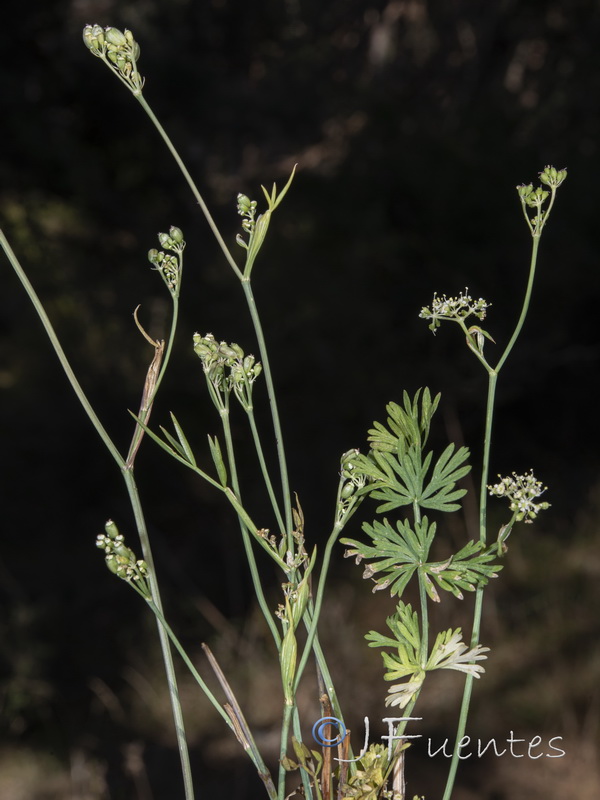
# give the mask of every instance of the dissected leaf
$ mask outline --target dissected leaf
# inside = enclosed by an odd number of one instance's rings
[[[391,596],[400,595],[417,568],[427,561],[431,544],[435,535],[436,527],[435,523],[429,523],[427,517],[423,517],[420,523],[416,523],[413,528],[408,520],[397,522],[395,530],[386,518],[383,522],[363,523],[363,530],[370,537],[372,544],[367,544],[356,540],[344,538],[340,541],[350,547],[345,556],[355,556],[358,563],[363,559],[376,559],[369,562],[363,577],[369,578],[377,573],[384,573],[375,582],[374,591],[390,587]]]
[[[456,483],[470,471],[470,466],[465,462],[469,455],[468,447],[461,447],[455,453],[455,446],[451,443],[439,457],[429,475],[433,455],[431,451],[424,455],[420,447],[411,444],[406,450],[396,453],[388,451],[372,451],[366,456],[359,453],[354,460],[355,469],[364,475],[368,482],[365,491],[375,499],[385,501],[377,507],[377,513],[387,513],[395,508],[411,505],[447,512],[458,510],[460,506],[456,503],[467,491],[456,488]]]

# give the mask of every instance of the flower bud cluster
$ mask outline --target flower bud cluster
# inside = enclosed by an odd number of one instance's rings
[[[136,590],[146,598],[151,596],[147,581],[148,569],[145,561],[136,559],[134,552],[124,544],[124,536],[120,534],[114,521],[108,520],[105,526],[105,533],[97,535],[96,546],[104,550],[106,563],[111,572],[127,582],[131,583]]]
[[[539,175],[541,182],[553,188],[558,188],[567,177],[567,169],[558,170],[552,166],[546,166],[542,172]]]
[[[248,410],[251,406],[251,399],[252,385],[262,371],[262,365],[256,361],[253,355],[245,355],[243,350],[237,343],[217,342],[213,334],[209,333],[203,336],[195,332],[193,339],[195,352],[201,360],[203,369],[207,379],[217,391],[229,392],[233,390],[240,403]]]
[[[419,314],[420,318],[433,320],[428,328],[434,332],[440,324],[440,320],[445,319],[458,321],[463,320],[472,315],[481,320],[485,319],[487,309],[492,305],[482,298],[475,300],[468,294],[468,287],[464,293],[460,293],[457,297],[451,297],[434,295],[431,307],[423,307]]]
[[[251,236],[254,232],[256,223],[255,217],[257,206],[257,201],[251,201],[246,195],[239,193],[237,197],[237,208],[239,215],[243,217],[242,226],[243,230]],[[236,238],[237,243],[248,250],[248,245],[239,233]]]
[[[517,475],[514,471],[511,477],[501,477],[499,474],[500,482],[488,488],[490,495],[498,497],[505,497],[509,500],[510,508],[515,514],[514,520],[530,523],[535,519],[541,510],[545,510],[551,506],[548,502],[534,503],[535,499],[541,496],[547,489],[541,482],[536,479],[532,470],[526,475]]]
[[[546,166],[539,175],[541,183],[548,187],[550,192],[540,186],[534,189],[532,184],[516,186],[522,206],[524,215],[532,235],[537,238],[540,236],[553,204],[556,190],[563,183],[567,176],[567,169],[558,170],[552,166]],[[551,199],[543,212],[542,207],[550,195]],[[537,212],[531,217],[528,208],[535,208]]]
[[[176,255],[171,255],[153,248],[148,251],[148,258],[150,262],[160,274],[172,295],[177,296],[179,293],[179,288],[182,264],[182,253],[185,247],[185,243],[181,229],[171,225],[168,234],[163,232],[159,233],[158,237],[160,245],[171,251]]]
[[[365,475],[357,469],[354,460],[359,453],[359,449],[353,449],[342,454],[341,461],[340,476],[344,481],[341,486],[336,517],[338,522],[343,519],[354,504],[356,491],[364,486],[366,481]]]
[[[103,28],[97,24],[92,25],[88,24],[83,28],[83,41],[92,54],[103,59],[135,93],[140,93],[144,82],[137,69],[136,63],[140,56],[140,48],[129,29],[123,32],[116,28],[112,27]]]
[[[521,185],[517,187],[518,194],[522,202],[528,206],[534,208],[540,208],[548,197],[550,193],[540,187],[534,188],[531,183],[527,185]]]

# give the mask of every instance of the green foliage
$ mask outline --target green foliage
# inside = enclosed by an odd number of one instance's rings
[[[416,700],[428,671],[436,669],[456,669],[477,678],[484,668],[472,662],[482,659],[485,649],[477,646],[470,650],[462,641],[460,629],[449,629],[438,634],[432,649],[428,651],[427,599],[440,602],[439,588],[462,600],[464,591],[473,591],[497,575],[500,566],[492,563],[496,555],[481,542],[470,541],[455,554],[442,561],[430,561],[430,552],[438,526],[420,513],[423,508],[450,513],[461,507],[455,502],[466,493],[455,484],[469,472],[467,448],[448,445],[433,464],[433,451],[424,452],[433,416],[439,403],[439,394],[432,402],[429,389],[418,390],[413,399],[404,391],[403,407],[393,403],[388,404],[387,427],[377,421],[369,432],[371,450],[367,456],[357,454],[352,458],[353,470],[365,478],[365,486],[360,491],[384,502],[376,508],[379,513],[410,505],[413,517],[397,521],[395,527],[385,518],[361,526],[371,541],[367,543],[352,539],[341,539],[349,547],[345,556],[355,556],[357,563],[369,558],[362,577],[368,579],[377,574],[373,591],[389,589],[391,596],[401,596],[413,576],[417,576],[421,600],[421,617],[410,605],[399,601],[395,615],[386,620],[393,637],[370,631],[365,637],[371,647],[393,648],[394,653],[382,652],[386,681],[404,679],[389,689],[385,704],[403,707]]]
[[[379,572],[373,591],[389,589],[392,596],[401,596],[412,576],[416,573],[431,601],[440,602],[437,587],[462,599],[464,591],[473,591],[496,575],[501,567],[490,563],[494,557],[481,543],[470,541],[457,553],[443,561],[429,562],[429,552],[436,534],[436,523],[419,514],[421,508],[451,513],[461,507],[455,502],[465,494],[465,490],[456,488],[456,482],[467,474],[470,468],[465,462],[468,456],[467,447],[457,449],[449,443],[432,468],[433,451],[423,455],[423,448],[429,436],[431,421],[439,403],[439,393],[432,402],[429,389],[416,391],[413,399],[404,391],[404,406],[388,403],[387,427],[377,421],[369,432],[369,439],[372,449],[368,455],[356,454],[353,458],[353,470],[365,479],[366,484],[360,491],[384,502],[377,507],[377,512],[382,513],[404,506],[412,505],[414,521],[407,519],[397,521],[395,529],[387,519],[363,524],[363,530],[371,540],[371,545],[352,539],[341,539],[349,547],[346,556],[355,556],[358,564],[362,559],[372,559],[365,568],[364,577],[368,579]]]
[[[399,507],[407,505],[447,512],[458,510],[460,506],[455,502],[465,495],[466,490],[454,488],[457,481],[470,471],[470,466],[464,463],[470,454],[466,447],[459,448],[456,453],[454,444],[449,444],[437,461],[429,477],[427,475],[430,468],[433,454],[430,450],[424,458],[421,450],[415,445],[410,446],[405,454],[383,453],[374,451],[367,457],[359,456],[355,462],[371,482],[369,493],[374,499],[386,501],[376,508],[378,513],[384,513]]]
[[[341,540],[343,544],[350,545],[352,549],[346,550],[346,556],[355,556],[358,564],[363,558],[373,558],[380,559],[368,564],[363,577],[368,578],[381,571],[384,575],[375,581],[374,591],[390,588],[391,596],[401,595],[413,574],[426,559],[436,530],[435,523],[429,524],[427,517],[423,517],[420,523],[415,523],[414,530],[409,521],[397,521],[396,531],[385,518],[382,523],[378,521],[363,524],[363,529],[369,536],[374,544],[370,545],[351,539],[345,538]]]
[[[393,685],[388,691],[386,705],[397,705],[403,708],[416,697],[422,686],[427,672],[439,669],[452,669],[477,677],[483,672],[483,667],[473,662],[488,658],[485,654],[489,649],[478,645],[470,649],[462,640],[461,628],[451,629],[439,633],[428,656],[423,654],[423,641],[418,614],[411,606],[400,601],[395,614],[385,620],[394,638],[371,631],[366,636],[370,647],[390,647],[395,649],[394,655],[383,651],[382,656],[386,672],[383,678],[388,681],[409,678],[404,683]]]
[[[395,614],[386,620],[387,625],[394,637],[385,636],[374,631],[370,631],[365,637],[370,642],[369,647],[393,647],[397,649],[397,659],[392,659],[387,653],[383,654],[384,662],[389,671],[384,677],[387,681],[423,672],[423,667],[420,656],[421,644],[421,635],[418,614],[413,610],[411,605],[399,601]]]
[[[378,798],[390,798],[394,795],[384,787],[389,765],[388,748],[379,744],[372,744],[366,751],[364,755],[359,759],[357,771],[342,788],[344,800],[378,800]]]
[[[170,414],[173,425],[177,434],[178,440],[176,440],[162,425],[160,428],[166,438],[177,453],[192,466],[196,467],[196,461],[193,452],[185,435],[174,414],[171,412]]]
[[[407,505],[441,511],[456,511],[460,506],[456,503],[466,492],[462,489],[456,489],[456,482],[469,472],[470,466],[465,463],[470,453],[465,446],[457,449],[450,443],[437,460],[430,473],[433,456],[433,452],[423,453],[423,448],[428,438],[431,419],[439,402],[439,395],[431,402],[429,390],[424,390],[420,408],[419,403],[420,390],[416,393],[413,402],[404,392],[404,408],[391,402],[388,406],[388,428],[377,421],[369,432],[369,439],[372,449],[368,456],[359,455],[354,459],[355,467],[369,480],[368,493],[372,498],[386,501],[377,507],[377,513],[383,513]]]
[[[373,592],[389,588],[391,596],[401,596],[409,581],[416,571],[424,579],[428,595],[435,602],[439,602],[439,596],[432,582],[431,577],[442,590],[450,592],[460,599],[464,598],[461,591],[474,591],[478,585],[485,585],[490,578],[495,577],[502,566],[490,563],[494,558],[494,553],[485,549],[481,542],[470,541],[456,554],[441,562],[428,562],[429,551],[436,532],[436,523],[423,516],[420,522],[412,524],[407,520],[398,520],[395,530],[387,519],[363,524],[363,531],[372,539],[372,546],[353,539],[342,539],[342,543],[352,546],[345,555],[355,556],[358,564],[364,558],[377,559],[368,563],[364,573],[364,578],[370,578],[377,573],[384,573],[375,582]]]
[[[426,443],[429,433],[431,421],[440,401],[440,394],[436,395],[432,402],[429,390],[426,386],[423,392],[421,400],[421,406],[419,410],[419,399],[421,395],[421,390],[417,391],[412,402],[406,390],[403,394],[404,408],[395,403],[391,402],[385,407],[389,415],[387,420],[389,431],[382,423],[374,422],[374,428],[369,430],[368,440],[373,450],[388,452],[399,452],[406,449],[411,444],[422,446]]]

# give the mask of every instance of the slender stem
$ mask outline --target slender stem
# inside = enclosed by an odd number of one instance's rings
[[[182,710],[178,692],[176,675],[168,635],[159,619],[157,619],[157,624],[163,660],[166,672],[180,758],[185,791],[186,800],[194,800],[194,795],[188,749]],[[159,588],[148,533],[137,486],[132,469],[123,468],[122,472],[134,514],[144,560],[148,566],[149,585],[153,602],[162,615],[162,606]]]
[[[224,241],[218,228],[205,202],[196,185],[174,145],[163,127],[142,94],[137,94],[133,93],[152,122],[171,153],[198,203],[227,261],[240,280],[243,278],[243,274],[240,270],[227,246]]]
[[[233,723],[222,706],[211,691],[198,672],[175,634],[167,622],[162,612],[152,599],[146,599],[148,605],[156,617],[157,621],[173,644],[192,675],[210,702],[231,729],[234,730]]]
[[[307,636],[302,655],[297,668],[294,686],[294,693],[296,692],[306,664],[315,637],[323,599],[324,592],[327,574],[333,547],[339,536],[343,527],[343,523],[338,520],[335,524],[329,537],[325,548],[313,614],[309,624]],[[322,669],[322,671],[325,678],[325,673]]]
[[[304,791],[304,797],[308,800],[313,800],[312,789],[310,779],[305,770],[301,769],[300,774]],[[302,733],[300,725],[300,720],[297,706],[294,706],[293,721],[293,726],[294,734],[298,742],[302,743]]]
[[[285,792],[285,784],[286,772],[283,766],[283,759],[287,751],[287,743],[289,732],[290,724],[292,720],[295,703],[289,706],[286,702],[284,705],[280,745],[280,752],[278,782],[278,800],[284,800]]]
[[[452,793],[459,761],[459,750],[458,746],[464,735],[468,716],[474,678],[470,674],[466,676],[460,710],[459,719],[453,752],[452,759],[442,800],[450,800]],[[472,647],[478,643],[479,631],[483,601],[483,590],[478,588],[476,592],[474,615],[473,635],[471,641]]]
[[[485,546],[487,538],[487,493],[495,399],[498,374],[515,344],[523,326],[529,308],[535,274],[541,232],[532,236],[532,249],[528,282],[520,315],[510,340],[495,369],[488,367],[488,386],[480,494],[480,512],[479,516],[480,540]],[[467,675],[462,698],[453,755],[442,800],[450,800],[454,785],[459,759],[458,745],[465,733],[474,679],[472,675]],[[483,602],[484,587],[480,586],[476,589],[471,642],[471,648],[475,647],[479,642]]]
[[[238,517],[244,547],[249,566],[254,589],[261,610],[270,630],[278,650],[281,646],[281,638],[272,614],[265,597],[248,530],[242,518]],[[241,503],[241,496],[229,417],[229,407],[221,409],[220,413],[225,440],[233,490]]]
[[[81,404],[109,452],[117,463],[124,478],[136,521],[144,558],[148,565],[149,581],[153,599],[159,609],[161,607],[160,598],[147,531],[133,472],[125,467],[125,461],[100,421],[77,379],[42,304],[2,231],[0,229],[0,243],[26,291],[42,323],[69,381]],[[178,694],[176,678],[167,635],[159,624],[159,634],[168,682],[182,769],[186,800],[194,800],[194,793],[182,712]]]
[[[265,764],[247,725],[245,724],[240,737],[230,717],[208,687],[194,666],[186,652],[159,609],[151,599],[146,598],[149,606],[155,615],[158,621],[179,653],[190,672],[211,703],[216,709],[238,739],[245,739],[244,749],[249,755],[266,787],[271,800],[276,800],[276,796],[269,772]],[[245,723],[238,704],[232,694],[228,694],[239,719],[241,716],[241,722]]]
[[[284,506],[285,523],[288,540],[288,550],[294,553],[294,542],[292,534],[293,525],[292,520],[291,501],[286,457],[272,374],[262,327],[249,279],[243,279],[241,283],[246,297],[259,347],[260,355],[270,404],[273,427],[276,441]]]
[[[508,344],[495,369],[496,373],[499,372],[509,355],[521,331],[528,312],[533,286],[536,268],[538,251],[541,233],[533,236],[532,249],[528,284],[520,316],[514,331]]]
[[[175,297],[172,297],[173,307],[172,320],[163,361],[151,399],[153,399],[156,395],[161,384],[169,363],[173,346],[178,322],[179,310],[179,296]],[[179,279],[181,282],[181,271]]]
[[[497,370],[490,370],[488,377],[488,384],[483,452],[481,482],[480,486],[479,515],[480,541],[485,546],[487,537],[487,501],[488,493],[487,488],[489,473],[492,435],[495,404],[495,398],[498,375]]]
[[[40,319],[66,375],[82,406],[107,449],[121,469],[126,461],[113,442],[110,436],[100,421],[79,382],[68,360],[42,303],[5,236],[0,228],[0,243],[14,270],[22,284]]]
[[[252,406],[247,411],[247,412],[254,442],[261,469],[261,471],[278,525],[281,534],[285,536],[285,525],[283,521],[268,469],[264,455]]]
[[[495,395],[497,380],[497,372],[490,369],[488,379],[488,387],[482,468],[480,491],[480,511],[479,515],[480,535],[480,540],[485,546],[487,535],[487,487],[490,457]],[[449,800],[453,789],[459,760],[459,752],[458,745],[465,733],[472,692],[473,676],[467,675],[465,682],[459,715],[455,743],[444,794],[442,800]],[[483,595],[484,587],[478,586],[476,590],[473,617],[473,623],[470,647],[474,648],[479,642],[483,601]]]
[[[321,673],[326,690],[333,710],[340,721],[344,722],[340,703],[333,682],[320,642],[317,631],[314,632],[312,647],[317,663],[318,667]],[[312,624],[314,617],[314,608],[310,608],[305,620],[307,630],[311,629]]]
[[[297,667],[294,688],[294,695],[297,690],[311,650],[313,650],[320,671],[333,709],[340,721],[344,722],[342,711],[327,663],[318,638],[317,629],[324,593],[329,564],[333,547],[344,527],[360,503],[360,499],[355,498],[354,504],[348,507],[343,516],[338,517],[344,480],[341,476],[338,486],[336,502],[336,520],[326,545],[323,558],[315,602],[311,599],[305,612],[304,621],[307,631],[307,637],[301,658]],[[356,769],[355,763],[351,763],[350,768],[353,775]]]
[[[421,634],[420,659],[421,665],[424,670],[427,663],[428,655],[429,631],[427,596],[424,578],[420,570],[418,574],[419,591],[421,618]]]

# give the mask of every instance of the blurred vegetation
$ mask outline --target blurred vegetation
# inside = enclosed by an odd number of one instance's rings
[[[489,598],[483,642],[493,647],[487,674],[477,686],[472,736],[563,735],[568,742],[563,760],[465,762],[458,800],[598,796],[598,527],[600,515],[597,306],[600,290],[596,186],[599,163],[600,8],[593,0],[427,2],[423,0],[265,0],[261,3],[59,0],[36,6],[17,4],[2,29],[0,203],[1,223],[46,304],[86,389],[119,442],[126,443],[151,353],[133,326],[132,311],[141,302],[141,319],[155,337],[165,333],[169,303],[145,256],[159,231],[178,224],[188,240],[178,353],[153,415],[158,424],[172,408],[199,449],[216,426],[190,342],[195,329],[253,348],[243,300],[183,181],[134,100],[83,47],[80,30],[89,21],[131,28],[142,47],[140,70],[147,79],[145,94],[182,153],[230,242],[240,226],[234,203],[238,190],[259,198],[259,183],[281,182],[296,161],[300,169],[253,274],[276,374],[294,488],[300,494],[310,540],[321,541],[333,511],[339,454],[364,442],[366,429],[388,401],[426,384],[442,394],[447,434],[472,446],[476,473],[485,375],[451,329],[433,338],[417,313],[433,294],[465,289],[494,302],[486,326],[501,347],[517,318],[530,247],[514,186],[531,180],[547,162],[570,170],[544,238],[533,308],[521,339],[501,377],[493,473],[531,468],[550,487],[547,519],[512,534],[506,567]],[[110,515],[125,529],[130,515],[120,479],[69,389],[28,301],[5,260],[0,305],[0,412],[2,528],[0,555],[0,796],[12,800],[180,797],[177,764],[152,622],[138,600],[107,573],[93,541]],[[191,647],[210,640],[233,671],[251,716],[267,738],[273,721],[265,635],[248,611],[249,585],[234,519],[220,501],[145,441],[138,471],[173,624]],[[332,623],[323,643],[338,669],[342,695],[356,710],[359,739],[364,715],[381,717],[384,686],[377,654],[366,650],[361,635],[391,608],[384,598],[373,598],[339,548],[337,576],[325,613]],[[189,723],[202,796],[260,797],[260,786],[190,686]],[[458,684],[442,685],[424,715],[438,739],[450,734]],[[425,759],[407,788],[435,798],[445,764]],[[205,753],[229,771],[201,771]],[[457,603],[439,610],[456,621]],[[461,519],[450,536],[463,536]]]

